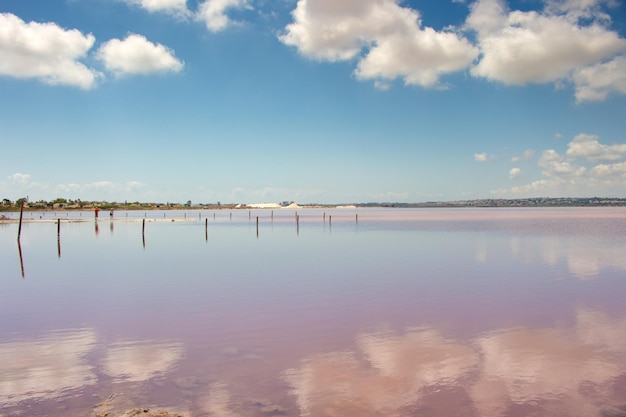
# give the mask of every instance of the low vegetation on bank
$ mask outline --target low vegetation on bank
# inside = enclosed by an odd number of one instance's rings
[[[305,204],[299,203],[297,207],[307,208],[372,207],[407,208],[436,208],[459,207],[586,207],[621,206],[626,208],[626,198],[596,197],[575,197],[555,198],[541,197],[539,198],[511,199],[485,199],[433,202],[410,203],[396,202],[377,202],[342,204]],[[0,211],[19,211],[23,202],[25,211],[91,210],[95,209],[106,210],[170,210],[203,209],[213,210],[226,209],[239,209],[258,208],[259,204],[230,203],[224,204],[220,202],[212,203],[193,203],[189,201],[184,203],[168,202],[164,203],[148,202],[129,202],[85,201],[60,198],[50,201],[41,200],[35,201],[30,201],[24,198],[13,201],[5,198],[0,203]],[[284,201],[275,205],[278,207],[292,207],[297,205],[292,201]]]

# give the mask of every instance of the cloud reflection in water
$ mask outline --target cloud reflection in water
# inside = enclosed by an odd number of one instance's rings
[[[183,350],[182,344],[178,343],[157,343],[149,341],[128,341],[114,344],[108,347],[106,355],[103,362],[104,371],[118,382],[124,381],[133,382],[139,382],[148,380],[168,371],[181,359]]]
[[[536,329],[526,328],[501,329],[464,342],[448,339],[434,329],[411,329],[401,336],[384,331],[357,336],[358,351],[334,352],[302,360],[300,367],[285,371],[284,377],[291,387],[302,416],[329,416],[348,415],[371,416],[400,416],[430,410],[429,415],[445,415],[433,411],[441,407],[442,398],[455,398],[459,404],[464,404],[463,415],[490,416],[530,415],[537,416],[557,416],[568,415],[587,416],[612,415],[626,400],[613,397],[616,379],[626,374],[626,318],[613,319],[601,312],[590,310],[579,310],[574,326]],[[449,397],[440,395],[448,391]]]
[[[0,405],[7,406],[26,400],[45,400],[65,397],[73,391],[100,383],[95,371],[100,368],[116,382],[142,382],[161,375],[171,370],[182,359],[183,349],[182,343],[158,343],[143,340],[115,343],[104,348],[104,358],[97,361],[97,338],[94,330],[89,329],[51,331],[37,340],[16,341],[0,343]]]
[[[7,343],[0,343],[0,403],[9,404],[32,398],[49,399],[61,396],[64,391],[76,389],[97,383],[93,367],[87,361],[86,356],[93,348],[96,338],[92,330],[82,329],[52,332],[38,340],[30,341],[18,341]]]
[[[513,235],[508,241],[508,245],[493,246],[489,239],[483,238],[476,239],[474,258],[478,263],[484,264],[495,261],[501,257],[501,251],[506,250],[529,265],[539,261],[548,265],[555,266],[562,262],[566,265],[572,276],[580,280],[587,280],[596,278],[605,270],[613,269],[626,272],[626,245],[623,240],[617,241],[598,239],[592,242],[574,237],[548,236],[533,238],[522,238]]]

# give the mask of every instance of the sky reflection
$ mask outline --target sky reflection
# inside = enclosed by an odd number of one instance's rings
[[[104,347],[104,353],[100,349],[95,330],[89,329],[51,331],[37,339],[12,341],[0,343],[0,406],[12,405],[24,400],[42,400],[68,396],[87,386],[92,386],[103,381],[97,374],[103,374],[111,377],[114,383],[127,382],[143,382],[166,374],[181,360],[184,346],[180,343],[157,343],[145,340],[139,340],[114,343]]]
[[[93,366],[87,361],[87,355],[93,350],[96,337],[93,330],[85,329],[76,329],[50,332],[35,340],[22,340],[0,343],[0,404],[11,404],[27,399],[38,398],[43,399],[59,397],[67,390],[75,390],[87,385],[96,384],[96,377]]]
[[[257,417],[261,415],[308,416],[526,416],[618,416],[626,402],[626,311],[622,297],[626,289],[626,220],[625,211],[545,210],[360,210],[357,225],[354,210],[302,211],[298,230],[293,211],[260,211],[191,215],[185,220],[165,212],[143,224],[144,212],[131,219],[115,217],[114,230],[105,216],[96,235],[93,215],[83,222],[62,222],[59,241],[57,222],[26,223],[17,249],[14,224],[0,224],[0,414],[12,415],[57,404],[68,417],[88,415],[96,396],[105,399],[114,392],[127,393],[116,405],[121,410],[152,404],[179,406],[194,415]]]
[[[183,345],[180,343],[157,343],[150,341],[128,341],[113,344],[107,347],[106,353],[102,363],[104,372],[111,377],[117,382],[127,381],[128,382],[139,382],[148,380],[163,374],[172,369],[181,359],[183,352]]]
[[[432,328],[407,329],[402,335],[387,331],[360,334],[355,341],[359,350],[330,352],[303,359],[298,367],[284,371],[284,377],[297,401],[301,416],[331,416],[344,415],[377,416],[408,415],[407,411],[432,410],[428,415],[446,415],[435,412],[445,394],[466,400],[466,409],[455,411],[468,416],[507,416],[520,415],[559,416],[563,415],[594,416],[612,412],[625,404],[625,399],[613,396],[618,377],[626,375],[626,317],[612,318],[600,311],[578,310],[575,325],[567,327],[499,329],[469,340],[456,340],[443,336],[441,332]]]

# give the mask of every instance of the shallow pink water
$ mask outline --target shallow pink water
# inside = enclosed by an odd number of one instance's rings
[[[118,212],[112,224],[106,219],[95,222],[63,223],[59,243],[55,223],[25,223],[18,252],[15,241],[16,225],[0,225],[0,414],[86,416],[108,408],[113,412],[139,407],[166,408],[195,416],[563,416],[626,416],[626,255],[626,209],[466,209],[412,210],[384,209],[299,210],[299,226],[294,211],[271,211],[209,212],[188,212],[186,222],[179,213],[159,213],[141,236],[141,223]]]

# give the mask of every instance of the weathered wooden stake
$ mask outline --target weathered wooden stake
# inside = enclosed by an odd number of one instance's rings
[[[232,213],[231,211],[229,218],[231,221],[232,219]]]
[[[145,233],[145,219],[146,218],[142,219],[142,235],[146,234]]]
[[[57,219],[57,235],[59,239],[60,237],[60,219]]]
[[[256,234],[258,238],[259,235],[259,218],[257,215],[256,220]]]
[[[208,241],[208,218],[205,218],[205,240]]]
[[[358,214],[356,214],[356,222],[358,225]]]
[[[324,211],[323,216],[323,221],[325,224],[325,220],[326,216]]]
[[[272,209],[271,214],[271,219],[273,222],[274,216],[274,212]]]
[[[332,215],[329,215],[329,225],[331,225],[332,221]]]
[[[17,237],[18,241],[19,241],[21,234],[22,220],[23,216],[23,212],[24,200],[21,201],[20,211],[20,215],[18,229],[18,233]]]

